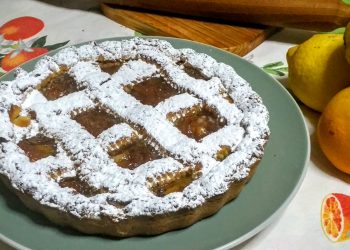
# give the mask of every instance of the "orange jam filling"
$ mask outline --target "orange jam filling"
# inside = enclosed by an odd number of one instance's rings
[[[168,194],[175,192],[180,192],[184,190],[187,186],[200,177],[201,173],[201,165],[195,165],[195,168],[190,168],[172,173],[166,173],[159,177],[154,180],[150,178],[148,180],[151,191],[157,196],[162,197]]]
[[[98,61],[98,63],[102,71],[108,73],[112,75],[113,74],[117,72],[122,65],[122,62],[120,61],[104,60],[100,60],[102,61]]]
[[[109,154],[118,166],[132,170],[145,163],[156,159],[160,159],[161,155],[154,149],[149,145],[141,139],[137,139],[137,140],[117,150],[110,151]]]
[[[232,152],[230,147],[225,145],[223,146],[221,146],[220,150],[216,153],[216,157],[215,158],[220,161],[224,160],[228,155]]]
[[[97,190],[93,188],[86,183],[79,180],[78,177],[70,177],[62,179],[59,183],[59,185],[64,188],[65,187],[71,188],[75,190],[76,192],[84,195],[88,197],[107,192],[107,190],[102,188]]]
[[[74,78],[67,73],[68,69],[64,68],[63,67],[60,71],[51,75],[46,79],[38,86],[38,90],[49,100],[55,100],[61,97],[77,91],[82,90],[78,86]]]
[[[186,64],[184,66],[184,71],[190,76],[196,79],[209,80],[209,78],[204,75],[199,69],[193,67]]]
[[[41,134],[35,136],[28,139],[24,139],[18,143],[18,145],[25,153],[29,158],[31,162],[33,162],[46,157],[56,155],[57,151],[57,150],[54,138],[49,138],[43,135],[39,135]]]
[[[15,124],[17,126],[22,127],[26,127],[30,125],[31,121],[31,119],[35,119],[36,115],[34,111],[29,112],[29,116],[21,116],[20,113],[22,112],[22,108],[16,105],[11,105],[11,107],[8,113],[11,123]]]
[[[171,86],[163,77],[153,77],[131,86],[131,85],[124,86],[124,90],[128,93],[133,96],[143,104],[148,105],[155,106],[162,101],[166,99],[179,93],[179,91]]]
[[[205,106],[196,113],[191,112],[180,118],[175,121],[175,126],[184,134],[191,138],[193,138],[198,141],[204,137],[218,130],[226,125],[226,120],[220,117],[213,111]]]
[[[107,113],[104,109],[97,107],[93,108],[95,109],[90,109],[77,114],[77,115],[73,116],[72,118],[80,124],[91,134],[96,137],[102,132],[116,124],[121,123],[121,119],[112,115],[113,114]]]

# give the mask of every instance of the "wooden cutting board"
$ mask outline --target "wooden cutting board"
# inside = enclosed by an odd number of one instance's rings
[[[105,3],[115,4],[120,6],[136,8],[147,10],[152,10],[184,15],[190,17],[192,16],[206,18],[216,18],[223,20],[234,22],[264,24],[279,27],[291,27],[324,31],[329,31],[338,27],[346,26],[350,19],[350,5],[349,0],[261,0],[257,1],[247,0],[158,0],[99,0]]]
[[[271,34],[276,30],[276,28],[263,26],[245,27],[235,25],[231,23],[221,23],[187,18],[176,16],[171,16],[163,14],[132,9],[121,8],[115,5],[101,3],[101,9],[104,14],[111,19],[121,24],[145,35],[166,36],[187,39],[215,46],[224,49],[241,56],[245,55],[265,40]]]

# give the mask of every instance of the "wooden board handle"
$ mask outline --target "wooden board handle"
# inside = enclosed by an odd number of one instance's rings
[[[157,11],[161,11],[178,14],[197,17],[207,17],[229,21],[255,23],[285,27],[294,27],[319,30],[327,30],[346,25],[350,20],[350,5],[346,4],[341,0],[246,0],[155,0],[102,0],[103,2],[116,4],[120,6],[137,8]]]

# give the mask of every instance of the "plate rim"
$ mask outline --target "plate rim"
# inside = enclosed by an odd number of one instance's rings
[[[234,57],[239,60],[242,60],[249,64],[257,70],[265,74],[271,81],[275,82],[279,89],[287,95],[291,102],[295,107],[300,119],[302,120],[305,134],[306,144],[306,152],[301,173],[299,177],[298,181],[284,201],[275,211],[256,227],[243,235],[221,246],[213,248],[217,250],[225,250],[236,246],[251,238],[263,230],[275,221],[284,211],[298,192],[305,177],[307,169],[307,164],[310,158],[311,148],[310,141],[310,137],[307,125],[302,112],[298,104],[286,88],[277,80],[265,72],[259,67],[253,63],[242,57],[220,48],[204,43],[181,38],[161,36],[143,36],[139,38],[154,39],[162,39],[168,41],[180,41],[182,42],[196,44],[200,46],[220,51],[228,56]],[[117,41],[138,38],[135,36],[122,36],[120,37],[112,37],[86,41],[74,44],[70,44],[51,51],[45,54],[27,61],[1,76],[0,81],[12,74],[18,69],[27,64],[35,62],[46,56],[50,56],[65,48],[73,46],[79,46],[93,42],[101,42],[111,40]],[[0,240],[9,246],[21,250],[29,250],[31,249],[7,237],[0,232]]]

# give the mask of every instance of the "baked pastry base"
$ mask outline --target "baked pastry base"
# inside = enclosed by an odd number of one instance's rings
[[[169,213],[160,215],[148,216],[142,216],[130,218],[116,222],[107,217],[103,217],[99,219],[89,218],[80,218],[70,213],[59,210],[42,204],[36,200],[29,194],[23,193],[12,187],[11,183],[7,177],[0,174],[0,179],[11,191],[15,193],[26,206],[32,210],[43,214],[51,221],[62,226],[69,226],[81,232],[88,234],[98,234],[121,237],[126,237],[138,235],[154,235],[163,233],[171,230],[185,228],[204,218],[214,214],[227,203],[237,197],[244,186],[253,176],[260,161],[258,161],[251,166],[249,175],[245,179],[232,183],[229,189],[224,194],[216,196],[208,200],[201,206],[191,209],[184,209]]]

